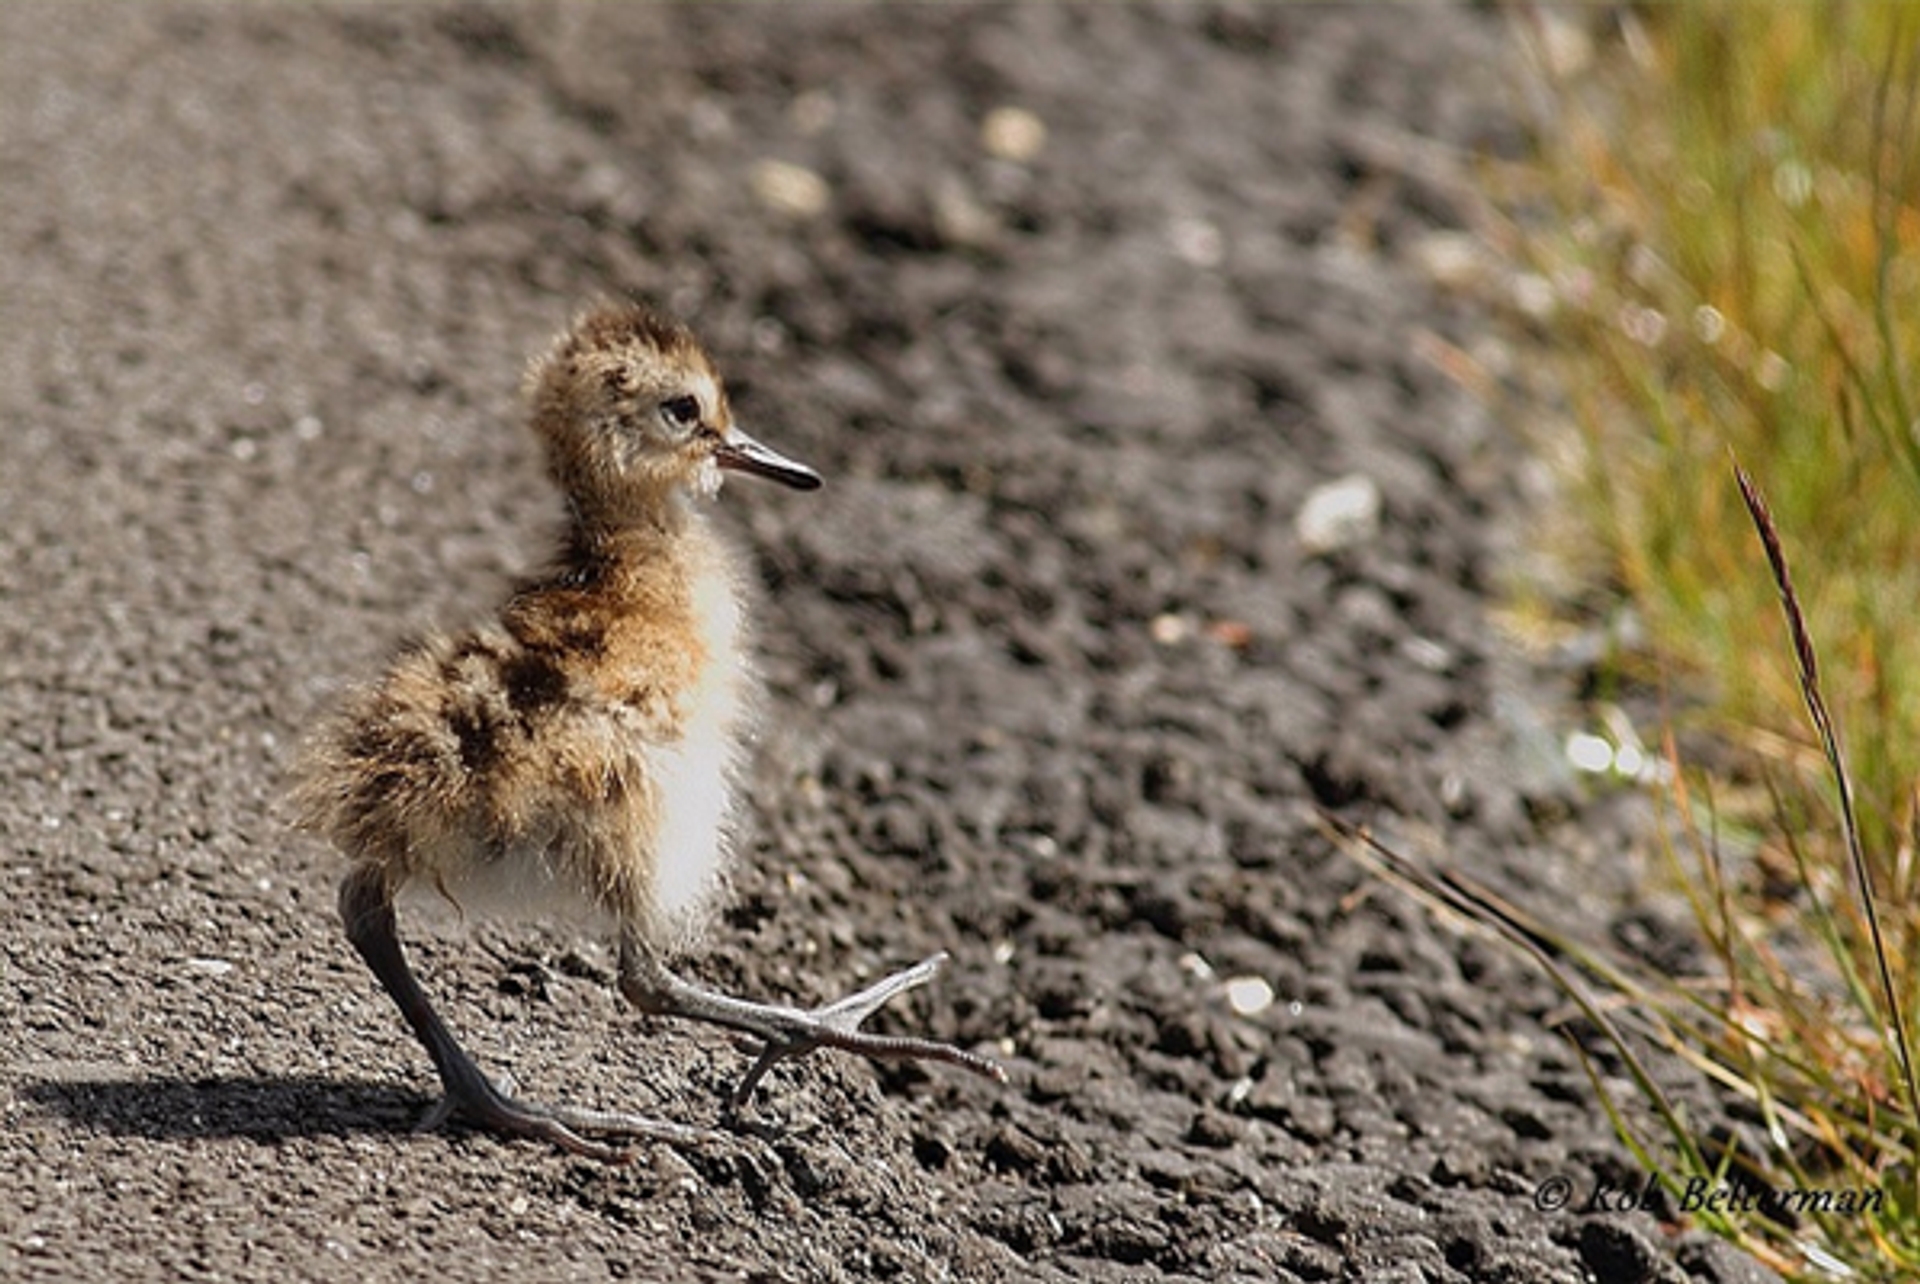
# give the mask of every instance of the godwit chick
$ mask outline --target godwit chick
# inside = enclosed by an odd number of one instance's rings
[[[942,1061],[1003,1078],[994,1062],[949,1044],[863,1032],[862,1021],[895,996],[932,978],[946,958],[939,954],[841,1001],[811,1010],[743,1001],[696,986],[669,970],[666,959],[698,941],[724,888],[754,676],[744,644],[738,561],[701,511],[730,469],[810,491],[821,478],[736,429],[718,373],[688,331],[636,306],[603,306],[584,314],[527,373],[533,427],[568,503],[570,526],[554,568],[513,595],[491,624],[408,646],[378,683],[353,693],[308,744],[295,794],[301,825],[328,838],[353,861],[339,894],[346,934],[432,1057],[446,1092],[427,1125],[456,1112],[490,1129],[544,1139],[581,1154],[612,1160],[624,1153],[581,1132],[689,1138],[695,1130],[641,1117],[516,1101],[481,1072],[437,1014],[409,969],[397,934],[394,896],[409,886],[436,890],[462,906],[528,911],[580,907],[618,927],[620,991],[640,1010],[718,1024],[754,1036],[763,1049],[730,1098],[739,1107],[774,1063],[827,1046],[878,1058]]]

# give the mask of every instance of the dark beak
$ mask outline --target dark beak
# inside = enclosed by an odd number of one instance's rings
[[[814,470],[767,447],[736,428],[729,430],[715,451],[715,460],[721,468],[754,475],[778,482],[796,490],[813,490],[821,487],[822,479]]]

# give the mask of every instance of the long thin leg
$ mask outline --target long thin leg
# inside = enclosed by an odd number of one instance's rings
[[[580,1136],[578,1130],[679,1141],[697,1141],[711,1134],[699,1130],[633,1115],[530,1104],[512,1099],[480,1070],[436,1012],[410,970],[399,940],[391,897],[377,868],[360,867],[346,877],[340,888],[340,910],[349,940],[392,998],[433,1061],[443,1083],[445,1097],[422,1122],[424,1129],[436,1126],[457,1112],[495,1131],[545,1140],[571,1152],[606,1162],[623,1162],[631,1157],[626,1151]]]
[[[812,1010],[750,1002],[724,995],[684,981],[629,935],[621,940],[620,985],[623,994],[641,1010],[660,1015],[678,1016],[742,1031],[762,1041],[765,1047],[729,1097],[732,1108],[743,1106],[769,1069],[781,1060],[802,1056],[826,1046],[877,1059],[935,1061],[951,1064],[1003,1082],[1007,1075],[994,1060],[949,1044],[924,1039],[870,1034],[859,1028],[866,1018],[899,994],[932,980],[948,959],[944,952],[885,978],[858,993]]]

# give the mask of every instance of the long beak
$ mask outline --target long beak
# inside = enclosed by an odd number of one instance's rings
[[[721,468],[751,474],[775,481],[797,490],[812,490],[821,487],[822,479],[818,473],[805,465],[784,456],[737,429],[729,429],[713,456]]]

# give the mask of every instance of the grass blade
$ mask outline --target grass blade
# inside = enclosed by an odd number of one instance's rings
[[[1740,492],[1764,548],[1790,632],[1801,691],[1835,783],[1847,852],[1878,969],[1886,1020],[1890,1025],[1910,1121],[1920,1125],[1920,1085],[1916,1082],[1906,1020],[1883,935],[1876,893],[1859,832],[1850,775],[1842,748],[1821,689],[1817,657],[1791,577],[1778,531],[1763,496],[1749,475],[1736,461],[1733,466]]]

